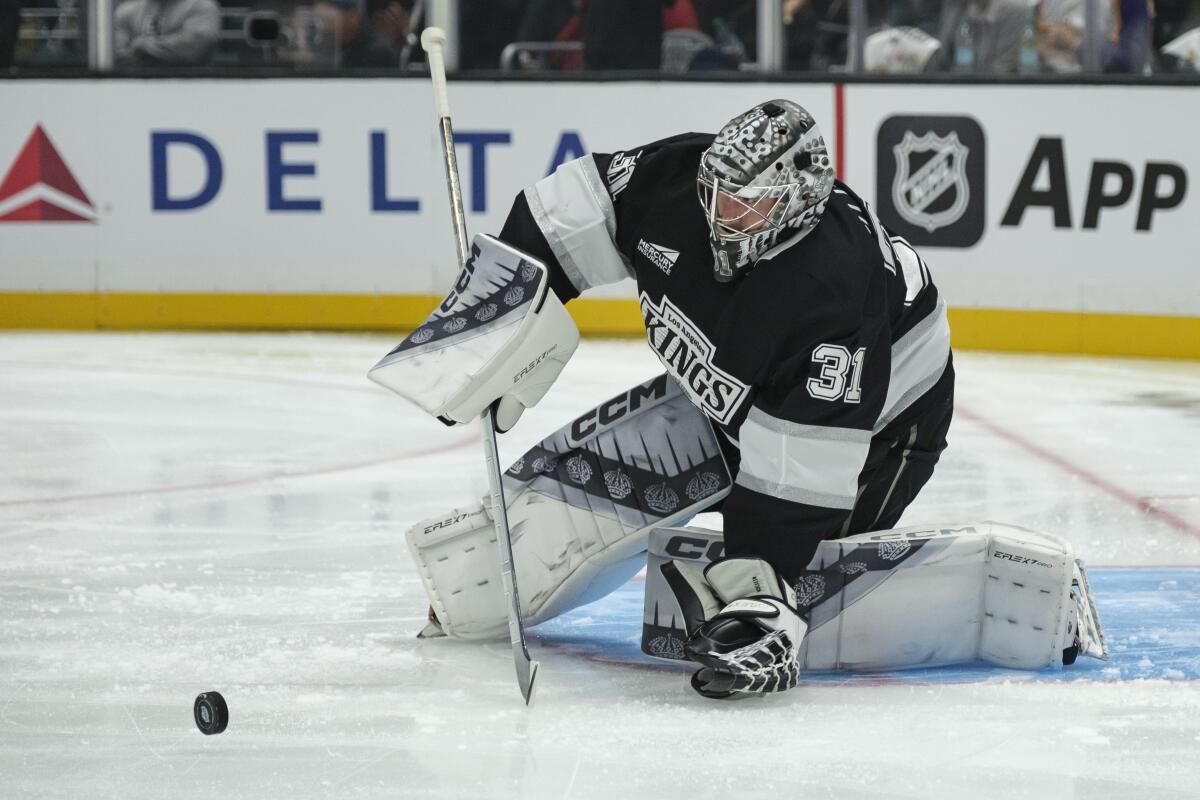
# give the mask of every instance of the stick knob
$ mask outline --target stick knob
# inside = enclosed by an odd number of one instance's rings
[[[446,34],[444,30],[438,27],[431,27],[422,31],[421,42],[427,57],[434,90],[435,105],[439,118],[448,118],[450,114],[445,72],[444,51],[446,40]]]
[[[443,48],[446,42],[446,33],[441,27],[428,27],[422,33],[420,39],[422,47],[426,52],[436,48]]]

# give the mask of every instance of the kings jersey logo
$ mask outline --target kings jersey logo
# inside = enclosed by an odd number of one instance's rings
[[[885,120],[879,129],[877,147],[877,211],[883,223],[915,245],[950,247],[969,247],[978,242],[984,233],[985,217],[985,140],[981,126],[972,118],[952,116],[893,116]]]
[[[674,375],[687,395],[707,416],[721,424],[729,423],[748,394],[749,387],[714,364],[715,348],[699,329],[665,296],[656,305],[646,293],[641,293],[640,303],[650,345],[666,368]]]

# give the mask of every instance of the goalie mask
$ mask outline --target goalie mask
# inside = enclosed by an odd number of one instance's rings
[[[699,197],[709,225],[715,277],[720,282],[731,282],[783,238],[805,235],[817,224],[832,191],[834,172],[823,138],[812,116],[798,104],[785,100],[774,100],[759,105],[733,119],[722,128],[701,158],[697,180]]]

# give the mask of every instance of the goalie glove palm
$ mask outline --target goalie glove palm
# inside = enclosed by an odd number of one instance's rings
[[[727,697],[735,693],[760,694],[783,691],[797,685],[800,672],[800,646],[808,626],[795,610],[795,593],[766,561],[752,558],[728,558],[710,564],[701,576],[694,568],[682,562],[673,562],[663,567],[664,574],[680,602],[689,636],[685,649],[689,658],[703,665],[692,677],[691,686],[706,697]]]

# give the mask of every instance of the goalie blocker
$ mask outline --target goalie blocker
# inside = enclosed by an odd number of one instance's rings
[[[449,425],[475,421],[487,407],[495,404],[497,431],[509,431],[525,408],[533,407],[546,393],[578,346],[579,331],[550,286],[546,268],[539,260],[491,236],[480,234],[473,238],[471,254],[451,289],[437,309],[415,330],[368,372],[370,379],[404,397]]]
[[[812,561],[794,585],[797,609],[807,618],[808,628],[799,656],[802,669],[844,669],[864,671],[938,666],[983,661],[1009,668],[1032,669],[1072,663],[1077,653],[1107,660],[1108,651],[1082,563],[1074,559],[1070,544],[1057,537],[1001,523],[987,522],[957,526],[913,527],[822,541]],[[654,530],[649,543],[642,650],[658,658],[683,660],[690,632],[669,577],[680,564],[694,570],[722,557],[723,545],[720,533],[693,527]]]

